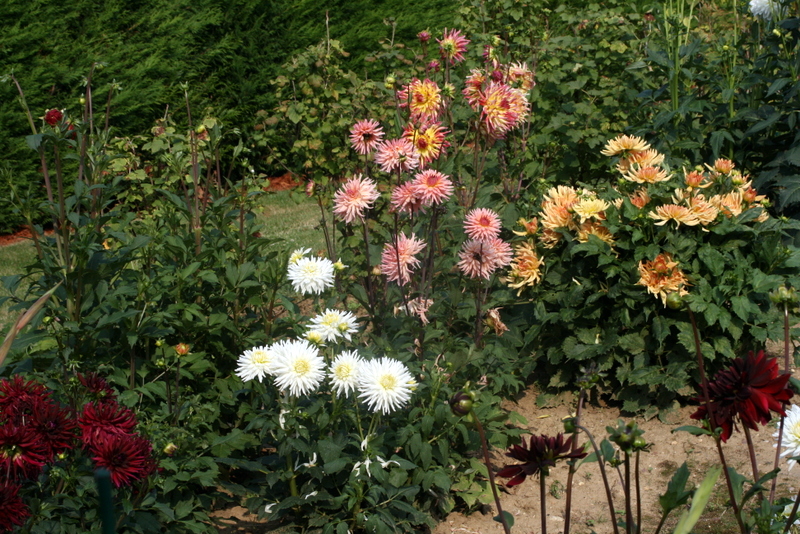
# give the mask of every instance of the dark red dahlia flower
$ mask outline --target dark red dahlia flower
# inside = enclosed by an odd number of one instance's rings
[[[19,485],[8,483],[0,484],[0,532],[11,532],[15,526],[21,526],[30,515],[30,510],[23,502],[18,493],[20,489]]]
[[[27,426],[33,429],[47,449],[47,461],[51,461],[55,456],[73,447],[76,437],[77,422],[73,413],[69,408],[60,406],[50,401],[40,400],[34,406],[34,411]]]
[[[63,112],[57,109],[50,109],[45,112],[44,118],[45,122],[51,126],[55,126],[62,120],[63,116]]]
[[[113,435],[130,434],[134,431],[137,423],[133,412],[115,403],[107,402],[96,402],[85,405],[82,413],[78,421],[82,433],[81,438],[84,444],[90,448],[94,446],[97,441]]]
[[[110,473],[112,482],[116,487],[129,485],[135,481],[144,479],[155,470],[156,464],[153,457],[151,444],[148,440],[138,435],[131,434],[129,435],[115,435],[105,436],[96,442],[93,449],[95,466],[107,469]]]
[[[768,358],[762,350],[755,354],[751,351],[746,359],[736,358],[730,367],[717,373],[713,381],[708,383],[710,404],[717,426],[722,428],[721,440],[726,442],[730,437],[735,426],[737,416],[747,428],[758,431],[758,424],[766,425],[772,419],[771,410],[785,417],[785,408],[794,392],[786,386],[791,375],[780,373],[777,358]],[[690,417],[697,420],[708,419],[706,398],[702,395],[696,399],[702,406]]]
[[[549,468],[554,466],[559,459],[576,459],[583,458],[588,454],[580,450],[572,452],[571,438],[565,439],[564,434],[560,433],[553,437],[549,437],[545,435],[538,436],[531,436],[529,445],[526,446],[525,439],[522,437],[522,445],[512,445],[505,455],[525,463],[516,465],[506,466],[496,474],[501,477],[511,478],[506,485],[511,486],[517,485],[523,482],[527,476],[532,476],[540,473],[547,477],[549,473]]]
[[[24,424],[26,419],[33,411],[33,405],[40,399],[49,399],[51,392],[43,385],[33,380],[27,381],[18,375],[8,379],[0,380],[0,422],[5,421],[18,425]]]
[[[0,480],[5,481],[22,480],[27,478],[34,479],[38,477],[47,459],[48,449],[34,430],[28,427],[5,424],[0,427]]]
[[[77,377],[82,386],[86,389],[89,395],[92,400],[104,402],[111,401],[115,401],[116,393],[109,385],[105,379],[96,373],[92,372],[84,375],[79,373]]]

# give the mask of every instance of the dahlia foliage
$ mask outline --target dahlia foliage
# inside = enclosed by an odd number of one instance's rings
[[[110,472],[112,483],[119,488],[143,481],[155,471],[157,465],[150,441],[136,432],[137,421],[134,413],[118,404],[113,389],[98,374],[77,375],[77,381],[81,386],[80,396],[84,403],[78,407],[63,404],[56,399],[52,391],[34,380],[27,380],[19,375],[0,380],[0,487],[0,532],[7,531],[24,523],[30,512],[21,497],[28,489],[37,487],[48,477],[46,473],[56,467],[75,463],[80,455],[90,458],[94,468],[105,468]]]

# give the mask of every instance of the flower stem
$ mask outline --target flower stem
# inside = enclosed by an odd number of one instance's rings
[[[641,504],[641,496],[640,473],[640,452],[642,451],[637,450],[635,460],[635,474],[636,496],[637,519],[636,520],[636,533],[641,532],[641,519],[642,515]]]
[[[626,534],[631,534],[632,532],[633,522],[631,506],[631,488],[630,481],[631,483],[630,470],[630,454],[625,451],[624,456],[625,494],[625,504],[626,524],[625,526]]]
[[[791,373],[790,362],[790,351],[789,314],[788,303],[784,302],[784,373]],[[784,431],[785,421],[785,416],[781,416],[778,433],[776,451],[773,469],[777,469],[779,465],[781,450],[781,445]],[[769,503],[773,504],[775,495],[777,482],[777,476],[772,480],[769,497]]]
[[[598,461],[603,481],[607,499],[609,512],[611,517],[611,523],[614,530],[614,534],[619,534],[619,532],[614,511],[614,504],[605,468],[605,461],[592,435],[585,427],[576,424],[576,428],[584,431],[587,435],[593,448]]]
[[[760,478],[754,446],[751,435],[750,430],[747,426],[743,424],[744,432],[748,448],[748,451],[752,469],[753,475],[753,479],[756,483]],[[763,499],[763,494],[759,491],[759,496]]]
[[[540,504],[541,526],[541,530],[542,534],[546,534],[547,530],[546,519],[546,477],[543,471],[540,475]]]
[[[510,534],[510,528],[506,521],[497,490],[488,449],[488,447],[483,427],[476,413],[472,409],[470,412],[477,428],[481,441],[482,450],[490,484],[500,520],[506,534]]]
[[[783,531],[783,534],[787,534],[790,528],[794,522],[796,517],[797,517],[798,507],[800,507],[800,489],[795,499],[794,504],[788,518]]]
[[[570,462],[566,488],[565,521],[564,534],[569,534],[571,523],[572,486],[574,475],[576,471],[576,466],[574,462]],[[586,394],[586,389],[582,388],[580,391],[575,420],[576,425],[579,425]],[[577,431],[571,436],[572,444],[571,453],[577,452],[578,444]]]

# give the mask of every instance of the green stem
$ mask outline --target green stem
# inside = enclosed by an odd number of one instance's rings
[[[540,504],[541,526],[541,530],[542,534],[546,534],[547,530],[546,519],[546,477],[543,471],[540,474]]]
[[[474,421],[480,437],[484,461],[486,466],[492,492],[498,512],[498,516],[506,534],[510,534],[510,527],[506,521],[497,490],[487,443],[483,427],[476,413],[472,409],[470,412]]]
[[[607,475],[605,469],[605,460],[592,435],[586,428],[576,423],[576,428],[585,432],[590,441],[598,461],[605,490],[608,504],[608,508],[611,518],[611,523],[615,534],[619,534],[617,523],[614,510],[615,510],[613,500]]]

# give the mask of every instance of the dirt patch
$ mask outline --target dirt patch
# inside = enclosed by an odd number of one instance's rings
[[[650,452],[641,454],[642,532],[654,532],[662,514],[657,498],[666,490],[667,484],[677,468],[686,462],[690,472],[689,486],[699,485],[710,469],[719,463],[717,450],[713,440],[706,436],[695,436],[683,431],[673,432],[680,426],[696,423],[689,416],[698,408],[687,406],[669,413],[666,424],[657,418],[647,421],[641,418],[623,417],[619,409],[590,405],[584,410],[583,425],[593,433],[598,443],[607,436],[606,426],[617,426],[617,419],[635,420],[645,432],[644,437],[652,446]],[[614,531],[598,464],[594,462],[581,465],[573,479],[572,534],[607,534]],[[523,484],[509,488],[500,486],[502,508],[514,515],[515,523],[512,532],[519,534],[540,533],[541,529],[539,482],[537,478],[529,478]],[[568,403],[552,407],[538,408],[535,403],[536,391],[530,388],[516,403],[506,403],[505,408],[518,412],[528,420],[528,428],[532,434],[554,435],[563,431],[562,419],[572,414],[575,405]],[[503,527],[492,519],[496,512],[493,504],[485,510],[468,515],[453,513],[434,530],[433,534],[474,534],[503,533]],[[713,496],[694,532],[723,533],[738,530],[727,500],[724,477],[720,477]],[[565,463],[552,470],[546,481],[549,494],[547,498],[547,532],[551,534],[563,533],[565,518],[565,490],[568,468]],[[737,431],[723,447],[729,465],[750,479],[752,475],[744,435]],[[773,433],[777,431],[774,424],[752,433],[762,474],[772,469],[775,453]],[[607,467],[615,511],[625,513],[621,477],[616,471]],[[797,483],[785,476],[779,476],[777,495],[782,496],[795,495]],[[518,462],[497,451],[493,459],[495,469]],[[681,513],[675,510],[670,518],[674,525]],[[786,464],[782,459],[780,466],[785,474]],[[665,528],[661,532],[672,532]]]
[[[273,192],[278,191],[290,190],[293,189],[303,187],[304,183],[300,177],[292,173],[287,172],[283,175],[269,178],[269,186],[265,187],[264,190]]]

